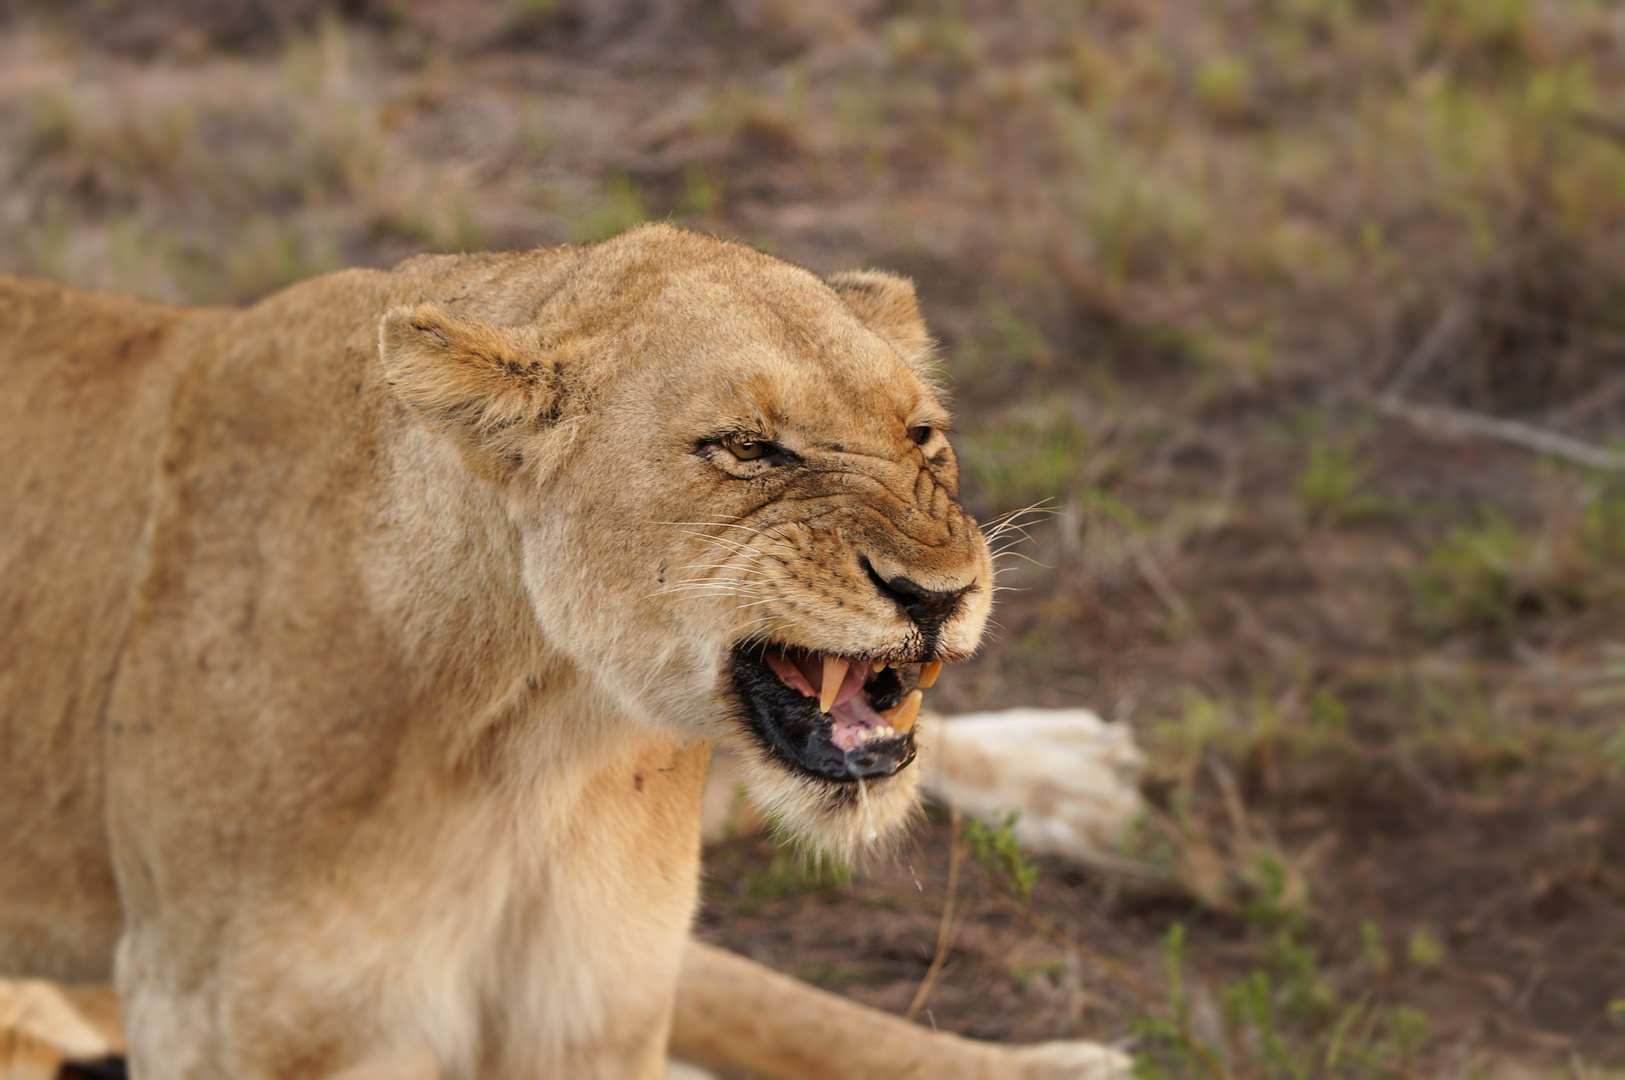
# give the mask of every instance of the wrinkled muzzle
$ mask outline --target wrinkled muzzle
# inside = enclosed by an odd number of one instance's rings
[[[914,727],[926,690],[934,683],[945,663],[967,658],[979,644],[991,601],[991,567],[986,546],[973,521],[955,506],[935,520],[922,513],[895,515],[871,509],[793,538],[787,546],[799,550],[803,541],[834,549],[826,555],[803,560],[809,579],[797,582],[807,597],[786,596],[769,634],[751,637],[733,648],[729,675],[746,726],[759,744],[789,770],[824,780],[846,782],[891,775],[906,767],[915,757]]]

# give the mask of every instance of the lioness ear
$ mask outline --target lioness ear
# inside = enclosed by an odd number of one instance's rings
[[[919,311],[914,286],[910,279],[882,271],[854,270],[837,273],[826,279],[862,322],[890,343],[910,366],[922,372],[929,364],[933,344]]]
[[[523,464],[525,438],[556,416],[562,386],[556,358],[549,355],[536,329],[504,327],[456,318],[435,303],[390,309],[380,324],[380,349],[385,375],[396,394],[430,426],[455,438],[469,459],[500,474]]]

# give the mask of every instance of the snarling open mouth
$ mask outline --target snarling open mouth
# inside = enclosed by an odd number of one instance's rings
[[[733,681],[748,726],[766,749],[791,768],[827,780],[848,782],[894,774],[908,765],[915,756],[914,727],[923,697],[921,688],[932,685],[942,665],[938,663],[896,665],[857,657],[843,657],[772,645],[736,647],[732,660]]]

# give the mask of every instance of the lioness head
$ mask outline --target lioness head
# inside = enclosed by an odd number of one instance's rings
[[[620,711],[641,722],[730,742],[752,762],[752,793],[791,827],[841,850],[894,828],[915,804],[913,718],[940,664],[966,658],[978,645],[992,600],[991,558],[976,524],[959,504],[956,460],[946,437],[948,417],[922,370],[929,344],[909,281],[881,273],[850,272],[826,280],[748,248],[664,226],[645,226],[603,244],[539,256],[528,275],[509,273],[454,303],[412,305],[389,311],[380,330],[385,371],[398,396],[433,429],[455,442],[469,471],[501,489],[523,542],[525,588],[543,631]]]

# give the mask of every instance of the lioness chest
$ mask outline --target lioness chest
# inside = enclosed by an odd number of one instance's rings
[[[467,1062],[477,1076],[536,1075],[544,1063],[558,1075],[634,1077],[661,1071],[673,993],[697,893],[699,806],[710,749],[704,744],[681,746],[662,736],[628,748],[619,759],[580,780],[576,793],[521,794],[510,803],[485,804],[437,830],[423,857],[444,884],[421,889],[424,867],[405,857],[379,869],[378,883],[362,905],[333,905],[360,914],[354,926],[335,925],[327,936],[335,942],[371,940],[361,949],[383,993],[399,997],[402,1026],[432,1029],[440,1062]],[[397,921],[403,934],[394,941],[378,940]]]
[[[241,898],[242,925],[197,934],[189,943],[161,931],[177,920],[134,921],[122,947],[119,977],[128,988],[130,1030],[160,1061],[196,1047],[199,1003],[226,1000],[238,1003],[215,1059],[281,1062],[270,1075],[298,1075],[384,1059],[427,1059],[442,1077],[547,1075],[630,1077],[657,1075],[664,1057],[672,996],[697,890],[699,802],[710,748],[653,737],[628,746],[611,764],[549,789],[492,793],[469,799],[423,798],[428,792],[407,790],[375,820],[354,831],[357,841],[317,889],[306,875],[293,899],[251,894]],[[206,985],[170,995],[153,991],[185,980],[187,957],[207,958],[209,968],[192,970]],[[327,1060],[313,1063],[311,1046],[320,1047]]]

